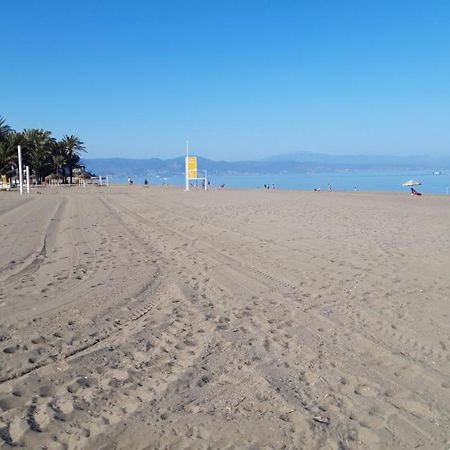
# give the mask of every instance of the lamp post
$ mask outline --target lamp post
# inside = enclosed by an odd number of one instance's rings
[[[20,195],[23,195],[23,181],[22,162],[22,156],[21,147],[22,146],[18,145],[18,157],[19,175],[19,183]]]

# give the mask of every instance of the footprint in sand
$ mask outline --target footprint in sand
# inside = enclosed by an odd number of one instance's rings
[[[14,346],[10,346],[3,349],[3,352],[7,354],[13,354],[17,352],[20,348],[19,344]]]
[[[377,395],[377,391],[372,387],[364,384],[358,384],[355,388],[354,390],[355,394],[360,395],[364,397],[374,397]]]

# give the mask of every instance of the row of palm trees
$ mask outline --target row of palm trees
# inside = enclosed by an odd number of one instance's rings
[[[35,179],[39,184],[47,176],[53,173],[59,174],[66,169],[68,170],[70,182],[72,182],[73,169],[80,166],[81,153],[86,151],[84,144],[77,136],[71,135],[66,135],[60,140],[55,139],[50,131],[39,129],[25,129],[21,132],[17,132],[10,127],[2,116],[0,116],[0,175],[5,175],[10,176],[16,174],[18,165],[17,160],[18,157],[17,152],[18,145],[21,145],[22,151],[23,164],[29,166]]]

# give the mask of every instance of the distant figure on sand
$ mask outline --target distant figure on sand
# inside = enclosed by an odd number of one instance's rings
[[[411,187],[411,195],[417,196],[421,196],[422,194],[414,189],[415,188]]]
[[[128,184],[131,185],[133,184],[133,181],[131,177],[128,177]]]
[[[146,178],[144,181],[144,185],[148,185],[148,181]]]

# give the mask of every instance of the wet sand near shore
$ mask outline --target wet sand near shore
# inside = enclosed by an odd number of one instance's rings
[[[448,448],[450,437],[450,199],[444,196],[413,197],[407,194],[220,190],[184,192],[176,188],[114,186],[107,188],[45,188],[22,198],[16,193],[0,192],[0,449],[16,446],[33,449],[377,449]]]

